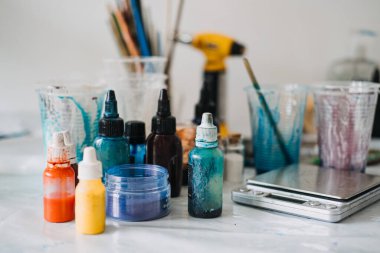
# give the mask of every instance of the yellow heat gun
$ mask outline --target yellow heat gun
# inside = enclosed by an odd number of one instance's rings
[[[193,36],[186,34],[180,35],[176,40],[183,43],[189,44],[203,52],[206,58],[206,62],[204,68],[204,80],[200,95],[199,101],[195,107],[195,117],[193,122],[198,125],[201,123],[202,113],[209,112],[213,114],[215,119],[215,123],[219,126],[219,132],[223,138],[229,133],[225,121],[225,106],[226,102],[225,83],[225,59],[229,56],[239,56],[244,53],[245,47],[230,37],[221,34],[211,33],[203,33]]]

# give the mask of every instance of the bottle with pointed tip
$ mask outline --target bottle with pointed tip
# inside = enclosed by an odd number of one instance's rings
[[[43,184],[44,214],[45,221],[52,222],[66,222],[74,219],[75,185],[75,174],[73,169],[70,165],[69,155],[69,151],[64,142],[64,136],[63,132],[53,133],[52,142],[48,149],[48,157],[47,166],[43,174]]]
[[[148,137],[146,143],[146,164],[154,164],[162,166],[168,169],[169,175],[169,181],[171,185],[171,197],[179,197],[182,183],[182,147],[180,139],[176,136],[176,119],[171,114],[170,107],[170,103],[166,89],[162,89],[159,96],[157,113],[152,119],[152,132]]]
[[[110,167],[117,165],[125,164],[129,163],[129,146],[125,139],[123,135],[124,131],[124,123],[123,119],[119,117],[116,98],[114,90],[109,90],[106,96],[104,113],[103,117],[99,120],[99,131],[98,136],[95,140],[93,145],[96,151],[97,157],[102,163],[103,173],[103,182],[106,173]]]
[[[224,160],[222,151],[218,148],[217,129],[213,122],[213,117],[211,113],[203,113],[201,124],[197,127],[195,143],[195,148],[192,149],[189,154],[189,167],[188,190],[188,211],[191,216],[201,218],[212,218],[220,216],[222,212],[222,199]]]
[[[92,147],[85,147],[83,159],[79,164],[78,175],[80,181],[76,188],[75,195],[76,193],[75,206],[75,222],[77,231],[83,234],[96,234],[103,233],[105,229],[105,221],[106,217],[105,210],[105,188],[101,181],[102,175],[102,163],[96,159],[96,150]]]

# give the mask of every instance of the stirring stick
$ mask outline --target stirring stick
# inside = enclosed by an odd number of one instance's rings
[[[184,4],[184,0],[180,0],[179,2],[179,6],[178,6],[176,18],[174,26],[173,34],[171,40],[171,41],[167,54],[167,61],[165,66],[164,73],[165,74],[168,76],[167,83],[167,89],[170,94],[170,85],[169,76],[171,67],[172,59],[173,58],[176,41],[176,39],[178,36],[179,29],[182,13]]]
[[[260,91],[260,87],[254,74],[253,70],[250,65],[249,61],[246,57],[244,59],[243,58],[244,64],[249,76],[258,96],[260,102],[263,108],[265,113],[269,120],[270,124],[274,130],[276,136],[281,150],[285,158],[287,164],[289,165],[293,163],[292,159],[285,145],[284,139],[283,138],[280,132],[277,127],[276,123],[271,112],[263,94]]]

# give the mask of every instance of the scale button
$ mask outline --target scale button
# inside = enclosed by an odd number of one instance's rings
[[[336,205],[330,204],[326,204],[324,205],[326,209],[335,209],[338,207]]]
[[[240,188],[239,191],[242,192],[249,192],[250,190],[251,189],[244,188]]]
[[[306,202],[311,206],[319,206],[322,204],[320,202],[316,201],[308,201],[310,202]]]
[[[264,192],[258,191],[253,191],[252,194],[257,196],[261,196],[264,195]]]

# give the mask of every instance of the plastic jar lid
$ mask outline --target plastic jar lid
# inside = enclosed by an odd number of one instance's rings
[[[112,167],[106,174],[107,204],[107,216],[120,220],[133,221],[139,221],[155,219],[165,216],[169,213],[170,203],[170,185],[168,181],[168,173],[165,168],[157,165],[152,165],[144,164],[142,165],[130,164]]]

